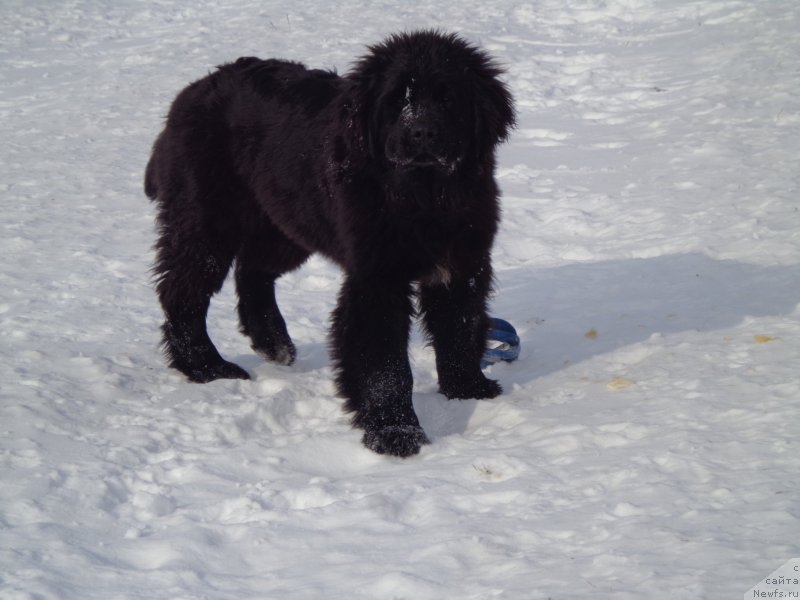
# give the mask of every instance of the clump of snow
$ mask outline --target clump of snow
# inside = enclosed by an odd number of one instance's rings
[[[0,242],[0,597],[18,599],[165,598],[541,598],[736,598],[799,553],[800,389],[800,214],[797,201],[800,110],[800,5],[791,0],[508,2],[467,0],[445,6],[416,1],[369,4],[348,0],[336,4],[241,1],[222,6],[204,0],[191,3],[4,3],[0,25],[0,187],[4,214]],[[282,280],[278,294],[300,355],[294,368],[264,365],[238,333],[230,288],[215,299],[208,323],[219,350],[254,374],[254,380],[193,385],[166,368],[157,348],[161,315],[149,281],[154,210],[141,191],[143,167],[170,100],[179,89],[217,64],[245,55],[279,56],[344,71],[366,46],[399,29],[431,26],[462,32],[505,63],[519,109],[520,127],[499,157],[505,221],[494,253],[499,288],[492,311],[514,323],[523,340],[520,360],[490,368],[507,393],[492,401],[449,402],[436,393],[434,358],[418,334],[413,339],[416,411],[432,442],[413,460],[386,459],[363,449],[334,395],[324,333],[341,275],[319,258]]]

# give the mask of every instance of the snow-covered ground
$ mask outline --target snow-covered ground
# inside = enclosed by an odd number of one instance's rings
[[[462,0],[445,4],[427,0],[174,2],[2,0],[0,14],[0,597],[4,599],[583,599],[737,598],[800,551],[800,6],[796,0]],[[437,394],[432,352],[414,335],[415,406],[433,443],[409,460],[389,459],[364,450],[333,393],[325,329],[340,278],[336,268],[317,258],[282,282],[278,293],[300,356],[292,369],[262,364],[238,333],[231,287],[217,297],[210,314],[210,331],[222,353],[251,371],[255,380],[193,385],[166,368],[158,350],[161,313],[149,281],[154,210],[141,191],[143,166],[168,104],[179,89],[217,64],[245,55],[280,56],[345,71],[364,46],[395,30],[425,26],[455,30],[492,51],[505,65],[519,108],[520,126],[499,157],[505,219],[494,255],[499,284],[492,311],[516,324],[524,343],[519,362],[492,367],[507,393],[492,401],[449,402]]]

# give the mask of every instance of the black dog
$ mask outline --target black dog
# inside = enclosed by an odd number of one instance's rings
[[[145,192],[158,203],[157,290],[166,318],[163,328],[165,351],[172,366],[197,383],[222,378],[249,378],[246,371],[222,358],[207,335],[206,318],[210,297],[219,291],[234,259],[241,331],[252,339],[252,348],[267,360],[288,366],[297,354],[275,300],[274,283],[279,276],[300,266],[312,252],[320,252],[343,267],[346,277],[333,318],[331,342],[339,390],[355,425],[364,429],[363,443],[373,451],[400,456],[414,455],[427,440],[412,407],[412,375],[407,355],[410,322],[417,301],[424,326],[435,350],[441,392],[449,398],[491,398],[502,392],[498,383],[483,376],[479,364],[486,345],[488,322],[486,311],[492,280],[490,253],[499,218],[498,188],[494,178],[496,145],[505,140],[515,120],[511,94],[498,78],[501,71],[486,54],[455,35],[421,31],[397,35],[375,46],[344,76],[286,61],[240,58],[187,87],[175,99],[146,169]]]

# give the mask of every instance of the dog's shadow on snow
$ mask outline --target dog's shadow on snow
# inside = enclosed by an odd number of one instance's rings
[[[492,305],[492,314],[509,320],[518,329],[523,349],[517,362],[496,369],[493,375],[509,390],[513,384],[525,384],[569,366],[648,339],[655,334],[668,335],[685,331],[709,331],[734,327],[747,318],[791,314],[800,300],[800,266],[761,266],[726,260],[716,260],[701,254],[683,254],[650,258],[576,264],[550,269],[520,268],[498,273],[497,292]],[[433,438],[466,432],[477,401],[451,402],[424,394],[414,401],[423,426]]]

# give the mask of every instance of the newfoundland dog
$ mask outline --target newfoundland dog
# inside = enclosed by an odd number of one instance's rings
[[[338,389],[355,426],[364,429],[363,444],[378,453],[409,457],[428,441],[412,406],[412,374],[407,353],[411,318],[418,314],[435,352],[440,392],[449,398],[491,398],[501,393],[501,386],[483,375],[480,364],[487,342],[487,300],[492,284],[490,253],[499,218],[498,189],[494,176],[496,146],[507,138],[515,119],[512,97],[499,77],[503,71],[482,51],[456,35],[429,30],[398,34],[375,46],[344,76],[283,60],[239,58],[185,88],[174,101],[146,169],[145,192],[158,206],[155,272],[159,299],[164,310],[163,345],[170,364],[195,382],[250,377],[244,369],[222,358],[206,333],[206,316],[211,296],[219,291],[233,262],[241,331],[251,338],[253,349],[266,360],[289,366],[297,353],[275,299],[275,279],[301,265],[316,251],[340,265],[346,276],[333,314],[330,341]]]

